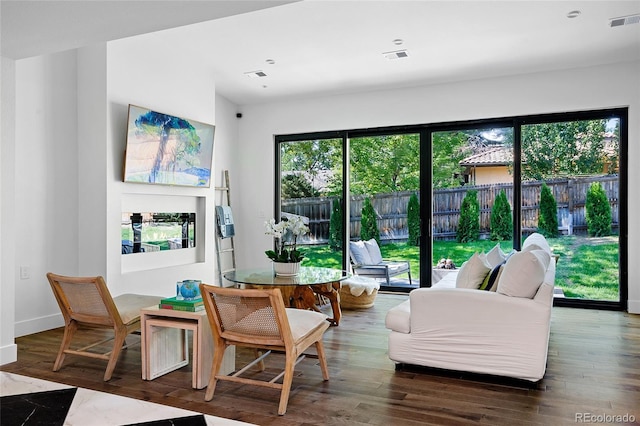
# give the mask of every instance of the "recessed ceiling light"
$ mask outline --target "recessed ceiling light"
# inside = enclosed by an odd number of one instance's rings
[[[406,58],[409,56],[407,51],[405,50],[399,50],[397,51],[387,52],[383,53],[383,55],[386,59],[393,60],[397,59]]]
[[[571,19],[578,17],[581,13],[581,11],[579,10],[573,10],[567,14],[567,17]]]
[[[275,60],[271,59],[267,59],[265,62],[268,64],[272,65],[276,63]]]
[[[393,44],[398,45],[402,45],[404,41],[401,39],[394,39],[393,42]]]
[[[266,77],[267,75],[267,74],[260,70],[256,71],[247,72],[243,73],[248,77],[251,78],[255,78]]]

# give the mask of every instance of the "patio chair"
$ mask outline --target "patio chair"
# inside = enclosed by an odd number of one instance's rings
[[[380,249],[376,240],[373,238],[367,241],[353,241],[349,242],[349,249],[351,262],[353,271],[356,275],[374,278],[382,278],[386,279],[386,284],[390,286],[390,278],[407,272],[410,286],[412,284],[409,261],[401,260],[383,260]]]
[[[47,277],[64,318],[65,326],[63,339],[52,371],[59,371],[67,354],[77,355],[97,359],[108,360],[107,366],[103,377],[104,381],[110,380],[118,359],[121,349],[126,348],[125,343],[127,335],[140,329],[140,309],[159,304],[161,297],[132,294],[125,294],[112,298],[104,280],[101,276],[93,277],[70,277],[47,273]],[[80,324],[95,328],[105,328],[114,330],[114,336],[90,344],[78,349],[70,349],[71,342]],[[99,353],[89,350],[105,343],[113,339],[113,345],[110,351],[105,353]]]
[[[201,291],[213,335],[215,349],[210,378],[205,396],[205,401],[210,401],[213,397],[218,380],[261,386],[280,390],[278,415],[284,415],[286,411],[293,378],[295,365],[305,357],[303,353],[310,345],[315,345],[322,374],[323,380],[330,380],[322,341],[324,333],[330,325],[326,320],[326,315],[314,311],[289,308],[285,308],[280,289],[248,289],[226,288],[200,284]],[[265,353],[232,375],[228,376],[219,374],[225,349],[231,345],[253,348],[258,356],[258,349],[265,349]],[[263,359],[273,351],[285,352],[285,370],[269,381],[238,377],[257,363],[262,372],[264,368]],[[275,382],[284,376],[282,383]]]

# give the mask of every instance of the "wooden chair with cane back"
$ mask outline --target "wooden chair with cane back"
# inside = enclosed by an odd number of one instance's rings
[[[326,320],[327,316],[318,312],[285,307],[280,289],[248,289],[224,288],[201,284],[201,291],[214,339],[215,348],[212,370],[205,396],[205,401],[210,401],[213,397],[218,380],[261,386],[280,390],[278,415],[285,415],[294,373],[295,365],[305,357],[303,353],[310,345],[315,345],[323,378],[326,382],[329,378],[323,343],[323,335],[330,325]],[[225,348],[231,345],[253,348],[257,356],[260,349],[267,351],[233,375],[219,375]],[[285,352],[285,364],[284,371],[269,381],[258,380],[239,376],[256,364],[264,371],[263,359],[272,351]],[[282,377],[282,383],[275,383]]]
[[[64,318],[65,326],[63,339],[52,371],[59,371],[67,354],[83,356],[96,359],[102,359],[108,361],[104,377],[104,382],[110,380],[116,365],[121,350],[125,345],[127,335],[140,329],[140,309],[159,304],[161,297],[133,294],[123,294],[113,299],[102,276],[92,277],[71,277],[47,273],[47,277]],[[74,336],[78,330],[78,325],[83,325],[95,328],[104,328],[113,329],[114,336],[98,341],[77,349],[70,348]],[[89,350],[105,343],[113,339],[113,345],[110,351],[105,353],[98,353]]]

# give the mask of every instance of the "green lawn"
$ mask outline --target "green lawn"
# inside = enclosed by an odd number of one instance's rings
[[[556,277],[556,285],[563,289],[566,297],[600,300],[619,300],[618,289],[618,240],[616,236],[601,239],[571,236],[547,239],[555,254],[559,255]],[[451,258],[458,267],[475,252],[487,252],[497,243],[493,241],[479,241],[462,245],[454,241],[436,241],[433,246],[435,259]],[[402,259],[410,261],[412,277],[419,277],[420,264],[418,247],[410,247],[403,243],[381,245],[381,251],[384,259]],[[321,246],[305,246],[306,259],[303,265],[341,268],[341,252],[332,252],[326,244]],[[503,252],[510,252],[512,248],[511,241],[500,242]]]

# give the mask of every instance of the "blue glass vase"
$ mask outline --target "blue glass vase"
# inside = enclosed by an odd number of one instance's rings
[[[196,299],[201,297],[199,286],[201,282],[200,280],[184,280],[180,288],[180,293],[184,298],[186,300],[191,300]]]

